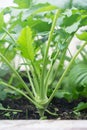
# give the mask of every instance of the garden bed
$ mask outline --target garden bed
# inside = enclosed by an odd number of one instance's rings
[[[47,116],[47,119],[51,119],[66,120],[72,119],[73,120],[81,119],[83,120],[87,119],[87,110],[84,110],[79,113],[79,111],[77,115],[73,112],[74,109],[73,108],[77,106],[79,102],[83,102],[81,101],[87,102],[87,99],[83,98],[85,99],[82,99],[76,100],[70,103],[69,103],[64,99],[62,99],[54,98],[51,104],[50,103],[48,110],[49,108],[49,111],[54,113],[55,112],[59,115],[57,116],[58,115],[55,116],[51,115],[46,112],[45,111],[45,116]],[[2,101],[2,103],[5,108],[9,106],[9,107],[14,109],[17,110],[22,110],[22,112],[19,112],[15,113],[17,112],[1,111],[0,114],[0,119],[13,119],[11,120],[16,119],[39,119],[39,114],[38,114],[36,109],[34,105],[33,105],[28,101],[26,99],[22,98],[23,99],[16,99],[18,100],[7,99],[4,101]]]

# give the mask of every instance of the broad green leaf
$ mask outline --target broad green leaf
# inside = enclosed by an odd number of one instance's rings
[[[86,26],[87,24],[87,15],[83,15],[80,23],[80,26]],[[86,10],[86,12],[87,12],[87,11]],[[84,13],[85,13],[85,12],[84,11]]]
[[[19,8],[29,8],[31,6],[32,0],[14,0],[14,3],[18,4]]]
[[[30,27],[26,26],[27,27],[23,28],[21,32],[19,37],[18,38],[18,42],[19,48],[21,52],[24,57],[29,59],[32,60],[34,59],[34,50],[33,43],[32,32]]]
[[[42,2],[40,3],[44,2],[42,3],[49,2],[51,4],[58,6],[60,8],[70,8],[74,6],[75,7],[81,9],[86,9],[87,11],[87,0],[42,0],[44,1],[40,0],[35,1],[39,3]]]
[[[48,3],[41,3],[31,6],[30,10],[26,10],[22,13],[24,13],[23,20],[25,16],[26,17],[27,15],[27,18],[30,14],[30,16],[42,13],[45,13],[49,11],[53,11],[53,10],[57,9],[57,7]]]
[[[83,61],[82,63],[82,58],[80,62],[76,64],[75,62],[72,67],[72,69],[71,67],[69,74],[68,72],[68,76],[64,78],[62,85],[63,88],[59,91],[58,91],[56,96],[60,97],[59,96],[64,98],[68,100],[68,101],[72,101],[81,97],[85,97],[86,99],[87,95],[87,60],[85,60],[85,64]]]
[[[77,38],[81,40],[87,41],[87,32],[85,31],[80,34],[76,34]]]
[[[52,25],[47,22],[43,21],[40,19],[36,19],[36,20],[32,18],[29,18],[26,22],[26,23],[22,23],[24,27],[24,24],[27,25],[29,25],[32,29],[33,27],[33,30],[37,31],[35,32],[40,32],[49,31],[51,27],[51,26]]]
[[[43,4],[39,3],[41,4],[38,4],[31,9],[35,10],[35,12],[33,12],[34,15],[40,13],[47,11],[51,11],[57,9],[57,7],[53,5],[47,3]]]
[[[71,0],[38,0],[35,2],[42,3],[46,3],[47,2],[53,5],[55,5],[59,7],[60,8],[66,8],[70,6],[71,2]]]
[[[80,24],[80,21],[79,21],[75,23],[70,26],[66,27],[65,30],[67,33],[71,34],[77,31],[78,28]]]
[[[69,17],[66,16],[63,21],[63,24],[60,26],[68,27],[66,26],[70,26],[79,20],[80,14],[74,14]]]
[[[76,112],[86,109],[87,109],[87,103],[81,102],[80,102],[77,107],[74,108]]]
[[[23,20],[24,20],[28,18],[30,15],[30,17],[35,15],[36,18],[37,15],[41,15],[41,19],[44,13],[45,15],[47,11],[48,16],[50,13],[53,18],[51,10],[52,11],[53,11],[57,9],[57,7],[53,5],[46,3],[38,3],[40,4],[36,4],[32,6],[31,7],[31,8],[24,10],[23,10],[22,14],[23,12],[22,19]],[[13,11],[13,13],[14,13],[14,12]],[[48,12],[49,12],[49,13],[48,14]],[[45,17],[45,16],[44,15],[44,17]],[[39,16],[39,18],[40,18],[40,17]]]

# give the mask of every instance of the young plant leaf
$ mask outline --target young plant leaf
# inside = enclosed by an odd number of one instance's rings
[[[29,8],[32,2],[32,0],[14,0],[14,3],[18,4],[19,8]]]
[[[70,26],[74,24],[79,20],[80,14],[79,14],[75,13],[77,14],[73,14],[72,15],[68,17],[68,16],[65,17],[62,24],[60,25],[65,27]],[[71,12],[73,13],[73,11]]]
[[[78,22],[77,22],[70,26],[66,27],[65,31],[70,34],[74,33],[74,31],[75,33],[78,28],[80,24],[79,20]]]
[[[80,34],[76,34],[77,38],[81,40],[87,41],[87,32],[85,30],[84,32]]]
[[[28,60],[33,60],[34,58],[34,50],[33,43],[32,32],[30,28],[31,27],[25,26],[27,27],[23,28],[18,39],[18,41],[19,49],[24,57],[30,59]]]
[[[87,109],[87,103],[81,102],[80,102],[77,107],[74,108],[76,112],[86,109]]]
[[[57,9],[57,7],[48,3],[44,4],[40,4],[42,3],[38,4],[35,6],[31,8],[36,11],[32,13],[35,14],[33,15],[40,13],[48,11],[51,11]]]
[[[34,30],[37,32],[42,32],[49,31],[51,27],[51,23],[46,22],[40,19],[36,19],[36,20],[32,18],[28,18],[27,23],[26,21],[26,25],[28,25]],[[22,22],[22,24],[23,24],[23,23]]]
[[[5,109],[1,103],[0,104],[0,110],[4,110]]]

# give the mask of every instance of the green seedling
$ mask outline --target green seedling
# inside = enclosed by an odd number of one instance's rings
[[[81,19],[79,13],[75,14],[73,16],[76,21],[75,22],[77,23],[72,22],[72,17],[71,15],[70,17],[65,14],[64,21],[65,22],[60,24],[61,28],[65,29],[66,33],[66,35],[63,35],[64,34],[63,32],[64,30],[61,31],[61,29],[57,30],[56,27],[57,29],[59,25],[57,24],[60,17],[61,16],[63,16],[62,10],[60,9],[56,9],[55,8],[56,12],[52,20],[52,22],[50,30],[48,33],[49,35],[43,50],[43,55],[42,55],[41,50],[42,48],[35,49],[34,42],[35,44],[35,37],[36,33],[34,33],[32,27],[31,27],[28,25],[22,28],[22,29],[16,41],[9,32],[4,28],[3,29],[10,37],[13,41],[16,47],[17,54],[20,51],[21,58],[23,59],[23,65],[25,66],[27,74],[28,80],[29,78],[30,86],[27,84],[26,84],[19,74],[17,70],[13,67],[9,60],[0,52],[0,57],[2,60],[2,61],[6,63],[17,78],[21,83],[23,89],[18,88],[14,85],[8,83],[1,80],[0,83],[1,84],[13,90],[14,90],[22,95],[36,106],[37,109],[41,120],[45,118],[45,115],[44,117],[45,111],[46,111],[52,114],[52,113],[47,110],[49,105],[54,97],[59,88],[60,88],[65,76],[70,70],[77,57],[81,52],[87,44],[87,39],[84,35],[85,39],[81,39],[85,41],[82,45],[78,50],[74,56],[71,56],[71,60],[70,60],[68,65],[64,70],[62,74],[55,85],[55,86],[54,90],[53,88],[51,93],[48,97],[49,85],[49,80],[52,74],[55,64],[57,66],[54,74],[50,83],[50,86],[53,86],[52,85],[55,80],[57,73],[61,70],[59,69],[64,67],[64,63],[66,59],[66,53],[68,49],[69,51],[68,47],[73,37],[80,26]],[[62,43],[61,46],[63,50],[60,49],[60,47],[55,45],[54,46],[56,49],[56,53],[52,54],[55,56],[51,57],[49,55],[49,51],[51,47],[52,41],[54,44],[54,40],[53,40],[56,31],[60,31],[56,34],[60,36],[60,38],[59,42],[63,42]],[[49,9],[50,11],[51,7],[45,7],[36,11],[36,14],[34,11],[32,14],[30,17],[30,18],[36,16],[37,16],[38,13],[44,12]],[[42,59],[40,61],[37,55],[42,56]],[[70,21],[69,26],[67,25],[68,20],[71,20]],[[62,53],[62,55],[59,59],[60,53]],[[83,38],[81,37],[83,36],[79,36],[79,39]],[[62,38],[61,37],[63,36],[63,40],[61,41]],[[64,40],[65,36],[66,36],[65,42]],[[61,43],[58,44],[58,40],[56,44],[61,45],[59,44]],[[68,43],[66,45],[66,47],[64,43]],[[79,10],[74,10],[77,11],[79,12]],[[73,26],[70,25],[74,24],[73,25]],[[61,35],[58,34],[62,33],[61,34]],[[59,62],[56,61],[58,60]],[[68,36],[67,34],[68,32]],[[64,48],[63,46],[64,44]],[[49,64],[49,68],[48,66]]]

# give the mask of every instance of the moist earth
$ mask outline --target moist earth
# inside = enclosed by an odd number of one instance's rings
[[[71,120],[69,119],[76,120],[81,120],[79,119],[83,120],[87,119],[87,110],[84,110],[80,112],[75,114],[73,111],[75,106],[76,107],[79,104],[77,103],[83,102],[87,102],[87,99],[83,98],[78,100],[76,100],[70,103],[66,101],[68,100],[62,99],[54,98],[50,104],[48,108],[49,111],[53,113],[55,113],[58,115],[54,115],[56,116],[50,114],[46,112],[45,113],[45,117],[46,115],[47,119],[51,119],[66,120]],[[6,108],[8,108],[8,107],[12,109],[21,110],[23,111],[21,112],[14,112],[4,111],[0,111],[0,119],[9,119],[13,120],[16,119],[16,120],[20,119],[18,120],[23,119],[39,119],[39,115],[36,108],[35,107],[35,106],[25,99],[23,98],[19,99],[14,99],[16,100],[11,99],[7,99],[3,101],[1,101],[2,105]]]

